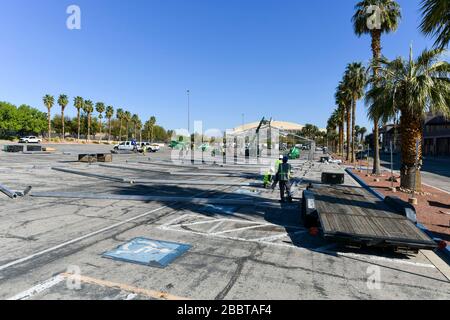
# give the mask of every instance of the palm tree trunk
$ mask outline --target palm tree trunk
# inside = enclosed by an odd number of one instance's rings
[[[48,109],[48,140],[50,143],[51,139],[51,118],[50,109]]]
[[[111,136],[111,118],[108,118],[108,143],[110,142]]]
[[[77,138],[79,144],[80,141],[80,128],[81,124],[80,121],[81,123],[80,116],[80,111],[78,108],[77,113],[77,117],[78,127]]]
[[[351,125],[351,114],[350,109],[348,106],[346,110],[347,120],[347,135],[346,140],[347,140],[346,159],[348,161],[350,161],[350,157],[351,139],[351,131],[350,133]]]
[[[90,139],[90,134],[91,120],[91,116],[92,115],[88,114],[88,127],[87,140],[89,143]]]
[[[355,161],[355,146],[356,134],[355,130],[356,114],[355,116],[356,110],[356,97],[354,97],[352,103],[352,131],[351,129],[352,134],[351,139],[352,137],[352,143],[351,158],[351,162],[354,163]]]
[[[129,124],[127,120],[126,127],[126,140],[129,140]]]
[[[374,151],[373,149],[374,154],[373,169],[372,173],[375,175],[380,175],[381,173],[380,163],[379,144],[379,119],[374,119]],[[374,29],[371,33],[372,40],[371,44],[374,62],[377,62],[381,55],[381,30]],[[373,74],[375,80],[379,77],[378,75],[379,63],[373,68]]]
[[[122,119],[120,119],[120,123],[119,136],[119,141],[120,139],[119,143],[122,139],[122,127],[123,127],[122,123]]]
[[[338,148],[337,153],[343,155],[341,154],[342,146],[342,139],[341,139],[343,135],[343,130],[342,125],[339,125],[339,129],[338,144]]]
[[[65,141],[65,128],[64,113],[64,109],[62,109],[61,112],[62,129],[62,141]]]
[[[341,148],[340,152],[342,157],[344,157],[344,142],[345,120],[345,115],[343,111],[342,113],[341,119],[342,121],[341,126],[342,130],[341,135]]]
[[[415,190],[418,192],[422,192],[420,165],[422,158],[422,125],[420,117],[417,116],[403,109],[400,124],[401,138],[402,149],[401,147],[402,162],[400,171],[401,175],[401,187],[410,190]],[[417,167],[416,171],[416,144],[419,140],[419,150]]]
[[[100,131],[99,142],[101,142],[103,132],[102,131],[102,121],[100,117],[99,120],[99,127]]]

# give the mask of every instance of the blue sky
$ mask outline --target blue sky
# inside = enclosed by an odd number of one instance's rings
[[[0,63],[2,74],[0,78],[0,99],[17,104],[27,103],[44,111],[42,96],[47,93],[55,95],[65,93],[71,97],[78,95],[138,113],[144,121],[154,114],[159,123],[167,128],[187,128],[187,106],[186,89],[191,89],[191,120],[203,120],[205,128],[232,128],[240,124],[243,112],[246,122],[256,121],[264,116],[301,123],[313,123],[323,128],[334,105],[334,92],[347,63],[354,61],[368,62],[371,56],[369,36],[358,38],[353,34],[351,18],[356,0],[78,0],[0,0],[0,44]],[[382,37],[383,53],[387,56],[408,55],[409,46],[412,41],[416,53],[432,45],[432,40],[424,38],[417,30],[420,21],[419,0],[398,0],[402,8],[403,18],[398,32]],[[73,3],[80,6],[82,14],[82,30],[67,30],[66,25],[66,8]],[[371,128],[361,101],[358,106],[357,123]],[[70,116],[75,114],[74,108],[70,106],[67,111]],[[54,107],[53,113],[59,113],[59,107]]]

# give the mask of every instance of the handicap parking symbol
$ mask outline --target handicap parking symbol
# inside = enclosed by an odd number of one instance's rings
[[[103,257],[121,261],[163,268],[190,249],[191,245],[169,242],[156,240],[139,237],[132,240],[120,246],[113,250],[103,253]]]

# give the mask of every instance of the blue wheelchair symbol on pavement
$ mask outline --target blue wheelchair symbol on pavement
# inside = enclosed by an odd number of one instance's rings
[[[103,257],[127,262],[162,268],[165,267],[178,257],[190,249],[190,245],[154,240],[139,237],[134,239],[129,242],[122,245],[111,251],[106,252],[102,255]]]

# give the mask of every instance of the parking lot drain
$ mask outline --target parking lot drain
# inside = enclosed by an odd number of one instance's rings
[[[102,254],[103,257],[126,262],[161,268],[164,268],[191,248],[191,245],[169,242],[143,238],[142,237],[138,237],[122,245],[111,251],[106,252]]]

